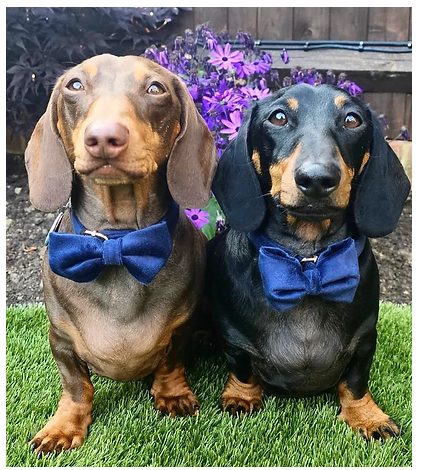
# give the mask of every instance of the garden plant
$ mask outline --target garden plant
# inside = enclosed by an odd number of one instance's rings
[[[154,45],[147,48],[143,55],[178,75],[186,84],[198,110],[213,134],[218,152],[220,156],[230,141],[236,137],[244,115],[253,102],[267,97],[280,88],[302,83],[317,86],[323,83],[333,84],[348,91],[351,95],[360,97],[364,91],[354,82],[350,81],[344,73],[337,75],[332,71],[327,71],[324,75],[316,70],[296,68],[287,77],[280,77],[278,71],[272,68],[272,56],[257,46],[249,33],[240,31],[232,42],[226,32],[214,33],[208,24],[202,24],[193,31],[187,29],[184,36],[177,36],[171,49]],[[224,214],[213,196],[206,208],[189,208],[185,211],[195,225],[210,239],[224,228]],[[288,51],[283,50],[280,55],[286,64],[289,60]]]

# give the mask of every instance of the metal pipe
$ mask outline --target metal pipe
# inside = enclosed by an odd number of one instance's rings
[[[412,53],[412,41],[401,42],[385,41],[336,41],[332,40],[318,41],[286,41],[264,40],[255,40],[254,42],[255,46],[275,50],[281,50],[285,49],[292,50],[302,50],[306,51],[320,49],[336,49],[353,50],[363,52],[405,53]],[[237,40],[229,40],[234,49],[242,47]]]

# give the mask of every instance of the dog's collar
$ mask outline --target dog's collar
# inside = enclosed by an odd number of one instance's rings
[[[163,218],[157,223],[142,229],[134,230],[105,230],[101,232],[87,230],[78,219],[75,213],[71,210],[71,218],[75,234],[56,232],[59,222],[55,221],[52,228],[56,228],[49,233],[49,261],[52,272],[76,282],[89,282],[95,280],[102,272],[105,266],[112,265],[124,265],[133,277],[146,286],[150,283],[166,263],[172,251],[172,236],[179,217],[179,206],[173,201],[171,207]]]
[[[354,239],[350,237],[330,245],[323,251],[316,254],[312,257],[294,256],[291,251],[275,242],[258,231],[246,234],[250,241],[259,253],[258,262],[264,290],[269,304],[274,308],[280,311],[285,311],[298,305],[308,295],[318,296],[331,301],[349,303],[353,301],[360,280],[359,265],[359,258],[365,246],[366,238],[363,234]]]

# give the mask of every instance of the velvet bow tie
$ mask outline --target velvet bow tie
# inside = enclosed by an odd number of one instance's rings
[[[160,271],[167,261],[172,251],[172,234],[177,223],[179,215],[179,206],[174,202],[170,209],[162,220],[156,224],[139,230],[106,230],[100,233],[86,230],[72,211],[72,221],[75,234],[61,233],[54,231],[49,234],[49,263],[53,272],[76,282],[89,282],[95,280],[101,273],[106,266],[124,265],[133,277],[143,284],[148,285]]]
[[[278,311],[285,311],[296,306],[308,295],[318,296],[331,301],[349,303],[353,301],[360,279],[359,264],[358,259],[365,246],[366,236],[361,236],[356,240],[348,238],[328,246],[326,250],[311,258],[295,257],[286,249],[258,232],[248,233],[248,238],[259,252],[258,263],[265,293],[269,304]]]

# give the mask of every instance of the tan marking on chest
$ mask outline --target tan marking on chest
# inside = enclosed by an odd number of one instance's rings
[[[289,214],[287,216],[287,221],[290,226],[293,230],[300,238],[311,241],[315,241],[322,238],[328,231],[330,227],[331,223],[331,219],[326,219],[319,222],[312,222],[299,219]]]

